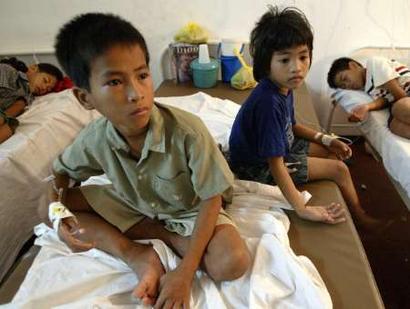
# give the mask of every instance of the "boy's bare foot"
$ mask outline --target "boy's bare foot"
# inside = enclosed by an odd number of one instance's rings
[[[146,305],[154,305],[158,295],[159,281],[165,271],[157,254],[151,245],[141,245],[144,247],[135,247],[135,251],[127,253],[127,265],[133,269],[137,275],[139,281],[133,292],[134,296],[142,301]]]
[[[365,213],[361,213],[360,215],[356,215],[355,218],[359,229],[361,229],[365,231],[377,233],[377,234],[381,233],[387,229],[393,222],[393,220],[383,220],[374,218],[370,216]]]

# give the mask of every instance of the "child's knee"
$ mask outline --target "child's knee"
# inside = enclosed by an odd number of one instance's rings
[[[343,161],[339,160],[334,160],[334,169],[336,173],[336,177],[338,178],[345,179],[346,177],[350,177],[350,172],[347,166]]]
[[[237,279],[245,274],[245,273],[249,268],[251,264],[251,260],[250,253],[245,249],[241,249],[237,248],[224,253],[218,260],[213,263],[212,269],[208,269],[210,276],[216,281],[229,281]]]

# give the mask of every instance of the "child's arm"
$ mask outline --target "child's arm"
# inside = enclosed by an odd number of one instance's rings
[[[344,160],[350,158],[352,154],[351,148],[343,142],[335,138],[331,138],[326,145],[324,138],[324,134],[316,131],[306,126],[299,124],[294,124],[293,129],[294,135],[326,147],[327,147],[329,151],[333,152],[339,159]],[[326,134],[327,137],[330,138]]]
[[[352,110],[352,114],[349,118],[349,121],[355,122],[362,121],[366,118],[368,112],[381,109],[387,105],[387,100],[381,97],[367,104],[360,105]],[[384,88],[390,92],[393,96],[395,101],[407,96],[406,92],[404,90],[400,85],[396,77],[395,78],[378,87]]]
[[[61,239],[74,251],[86,251],[91,249],[95,247],[95,244],[82,241],[77,236],[85,231],[80,226],[75,216],[70,213],[71,216],[61,219],[58,228],[58,234]],[[43,214],[45,213],[49,214],[50,210],[50,205],[56,202],[60,202],[62,207],[68,209],[66,202],[66,196],[69,185],[71,179],[68,175],[64,174],[60,174],[53,171],[54,179],[50,183],[48,192],[50,204],[45,212],[44,210],[41,211],[42,215],[43,219],[48,221],[49,216]]]
[[[208,244],[214,232],[216,222],[221,208],[222,202],[221,195],[202,201],[193,232],[191,236],[188,249],[181,262],[175,270],[166,273],[161,279],[161,289],[160,294],[154,308],[162,308],[163,306],[167,308],[174,308],[174,305],[180,304],[184,308],[188,308],[191,286],[195,272],[198,268],[206,247]]]
[[[306,206],[302,196],[295,186],[287,170],[282,157],[270,157],[268,161],[271,173],[275,181],[286,199],[295,210],[299,217],[304,219],[332,224],[336,224],[345,220],[343,210],[339,204],[333,204],[325,206]]]
[[[23,112],[26,105],[26,101],[23,99],[18,99],[5,110],[4,113],[9,117],[15,117],[19,115]],[[0,117],[0,125],[4,124],[5,121],[3,117]]]
[[[388,90],[393,96],[395,100],[396,101],[402,98],[407,96],[406,92],[404,90],[400,85],[397,79],[394,79],[387,82],[380,87],[382,87]]]
[[[367,116],[368,112],[375,110],[383,109],[386,105],[386,101],[385,99],[381,97],[369,103],[360,105],[356,107],[352,110],[351,114],[348,119],[352,122],[356,122],[363,121]]]

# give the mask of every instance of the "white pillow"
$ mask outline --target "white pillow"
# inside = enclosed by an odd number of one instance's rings
[[[337,101],[337,102],[346,112],[351,113],[352,110],[357,106],[369,103],[374,99],[365,92],[360,90],[357,90],[337,89],[332,95],[331,97]]]

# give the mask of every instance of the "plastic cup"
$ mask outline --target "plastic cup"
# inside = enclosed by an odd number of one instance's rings
[[[210,63],[210,60],[208,46],[207,44],[201,44],[200,43],[199,48],[198,62],[202,64],[206,63]]]

